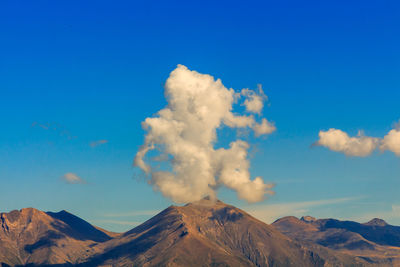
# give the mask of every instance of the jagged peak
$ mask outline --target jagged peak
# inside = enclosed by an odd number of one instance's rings
[[[41,216],[45,215],[45,213],[37,209],[30,207],[26,208],[23,208],[19,210],[13,210],[9,212],[4,212],[0,214],[5,217],[6,217],[11,221],[12,221],[16,220],[22,216],[23,217],[27,217],[31,218],[33,216]]]
[[[33,212],[41,212],[40,210],[30,207],[26,207],[28,208],[24,208],[17,210],[17,209],[9,211],[10,212],[1,212],[1,214],[21,214],[19,213],[25,214]]]

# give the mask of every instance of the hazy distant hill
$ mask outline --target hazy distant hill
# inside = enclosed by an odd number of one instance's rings
[[[279,231],[294,239],[321,245],[328,248],[350,255],[362,257],[368,261],[383,265],[385,263],[394,266],[400,266],[400,227],[389,225],[384,221],[380,219],[374,219],[367,223],[360,223],[349,221],[343,221],[332,219],[317,219],[307,216],[300,219],[291,216],[279,219],[272,224]]]
[[[0,214],[0,261],[11,266],[31,264],[30,266],[189,266],[362,266],[385,266],[391,266],[392,262],[385,259],[375,262],[347,253],[347,250],[328,245],[310,236],[317,235],[332,224],[317,220],[310,222],[300,220],[294,217],[287,217],[274,223],[274,226],[268,225],[252,217],[242,210],[219,201],[215,202],[205,199],[182,207],[171,206],[149,220],[128,232],[120,234],[109,233],[93,226],[81,219],[64,211],[57,213],[47,213],[32,209],[24,209]],[[372,246],[377,245],[355,233],[354,241],[361,241]],[[336,245],[345,247],[351,243],[337,241]],[[370,223],[364,225],[374,230],[378,225]],[[338,237],[343,240],[342,233],[345,229],[340,229]],[[364,247],[363,243],[354,243]],[[278,229],[288,235],[282,234]]]

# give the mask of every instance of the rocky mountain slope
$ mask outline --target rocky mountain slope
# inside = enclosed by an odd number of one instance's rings
[[[0,262],[10,265],[25,265],[29,263],[42,264],[56,264],[70,262],[74,262],[87,257],[87,250],[93,245],[112,239],[106,233],[98,229],[81,219],[65,211],[54,213],[49,212],[47,213],[31,208],[26,208],[19,211],[15,210],[9,213],[0,213]]]
[[[294,228],[292,221],[284,220],[271,226],[259,221],[242,210],[219,201],[214,202],[208,199],[203,200],[180,207],[171,206],[149,220],[126,233],[114,234],[95,227],[75,216],[64,211],[57,213],[47,213],[32,209],[24,209],[0,214],[0,262],[7,266],[149,266],[320,266],[391,266],[392,262],[384,261],[377,262],[340,251],[336,248],[321,244],[310,239],[303,241],[286,229]],[[293,221],[302,227],[298,232],[308,236],[307,232],[314,233],[321,231],[312,223],[293,219]]]
[[[361,257],[370,262],[380,265],[388,264],[390,266],[400,266],[400,227],[389,225],[384,221],[376,218],[366,223],[360,223],[349,221],[343,221],[332,219],[318,219],[308,216],[299,219],[291,216],[279,219],[272,224],[276,229],[295,240],[300,240],[304,243],[318,244],[336,251],[353,256]]]
[[[107,242],[100,244],[95,248],[99,251],[85,264],[102,265],[115,265],[154,266],[299,266],[348,266],[347,264],[362,265],[363,260],[336,253],[322,247],[317,248],[313,250],[293,241],[270,226],[252,217],[243,211],[220,201],[214,202],[204,199],[204,200],[181,207],[172,206],[162,212],[148,221],[119,237]]]

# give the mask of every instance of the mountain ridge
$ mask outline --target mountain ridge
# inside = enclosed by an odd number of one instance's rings
[[[363,256],[349,254],[306,238],[308,233],[319,233],[323,221],[310,217],[304,217],[302,221],[294,217],[285,217],[269,225],[258,220],[242,210],[219,200],[204,199],[181,206],[170,206],[140,225],[124,233],[113,233],[92,225],[80,218],[64,210],[57,212],[45,212],[30,208],[0,214],[0,262],[9,266],[123,266],[129,265],[140,266],[306,266],[379,266],[391,266],[389,261],[369,260]],[[294,224],[305,233],[304,240],[291,236],[284,228],[293,227]],[[379,228],[382,222],[375,219],[370,227]]]
[[[293,239],[316,244],[350,255],[361,257],[370,261],[377,261],[382,264],[384,263],[400,265],[400,227],[387,224],[384,220],[375,218],[365,223],[361,223],[350,221],[342,221],[334,219],[323,219],[305,220],[291,216],[281,218],[272,223],[275,228]]]

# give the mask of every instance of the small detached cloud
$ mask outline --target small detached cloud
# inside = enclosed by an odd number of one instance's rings
[[[326,147],[332,151],[341,152],[348,156],[353,156],[364,157],[369,155],[376,149],[379,144],[379,139],[371,137],[364,136],[360,131],[356,137],[351,137],[346,133],[340,130],[336,129],[330,129],[327,131],[319,131],[319,139],[316,143],[316,145],[322,146]]]
[[[398,123],[394,129],[390,130],[388,134],[387,134],[382,138],[364,136],[361,130],[356,137],[351,137],[345,132],[341,130],[332,128],[327,131],[319,131],[319,140],[313,145],[323,146],[333,151],[343,153],[348,156],[366,157],[372,154],[374,150],[379,148],[382,152],[387,151],[393,152],[396,156],[400,156],[400,128]]]
[[[62,176],[62,180],[69,184],[85,184],[86,182],[86,181],[77,175],[73,173],[67,173]]]
[[[98,141],[94,141],[89,143],[90,147],[94,148],[95,147],[108,143],[108,140],[96,140]]]

